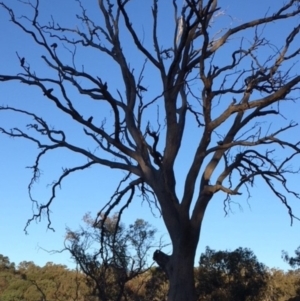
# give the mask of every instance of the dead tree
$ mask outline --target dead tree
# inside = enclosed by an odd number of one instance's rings
[[[83,134],[90,139],[94,148],[71,142],[65,129],[53,128],[54,119],[51,125],[37,113],[7,105],[0,108],[2,114],[11,112],[25,116],[32,120],[25,129],[0,127],[0,131],[5,135],[27,139],[36,144],[40,151],[32,168],[33,174],[29,187],[30,198],[36,203],[31,193],[33,184],[40,175],[40,160],[52,151],[66,149],[87,159],[86,164],[64,168],[62,174],[53,185],[51,197],[47,203],[38,204],[38,210],[27,223],[26,227],[45,212],[51,229],[50,208],[58,188],[66,177],[72,173],[97,165],[101,165],[127,172],[127,176],[117,187],[116,192],[100,212],[99,216],[108,216],[117,205],[121,207],[120,214],[128,207],[138,189],[143,198],[155,204],[161,213],[172,243],[173,251],[164,268],[167,272],[170,284],[168,301],[195,301],[193,265],[203,219],[207,206],[217,192],[224,193],[225,211],[229,208],[232,197],[249,192],[255,181],[262,181],[286,207],[292,221],[296,218],[288,202],[287,195],[299,198],[298,194],[288,186],[287,176],[298,171],[292,169],[292,160],[300,153],[299,140],[286,140],[285,133],[297,126],[296,122],[287,122],[282,118],[281,105],[297,99],[300,77],[297,73],[299,56],[299,23],[300,7],[299,0],[290,0],[253,20],[237,24],[233,22],[224,28],[218,20],[226,13],[218,5],[217,0],[203,0],[169,1],[161,6],[157,0],[153,0],[151,7],[144,6],[143,17],[147,25],[145,34],[135,17],[134,2],[127,0],[98,0],[97,23],[92,15],[96,9],[90,3],[85,7],[77,0],[80,13],[76,14],[78,26],[69,27],[64,25],[66,20],[59,21],[52,17],[48,23],[41,18],[39,1],[21,2],[33,11],[31,15],[16,16],[13,9],[9,8],[10,1],[0,2],[1,7],[9,13],[11,24],[28,34],[42,57],[34,60],[26,53],[26,63],[20,65],[20,59],[24,54],[20,52],[13,63],[21,70],[15,74],[0,73],[1,84],[14,81],[40,90],[41,101],[52,102],[65,117],[83,128]],[[187,167],[182,195],[177,193],[176,163],[185,157]],[[284,23],[289,30],[286,36],[265,36],[264,28]],[[99,111],[84,113],[79,108],[85,100],[87,109],[89,101],[99,102]],[[192,157],[186,158],[185,139],[191,130],[193,135],[189,150],[193,149]],[[108,60],[119,69],[93,69],[97,64]],[[173,20],[160,14],[166,6],[173,11]],[[164,36],[162,32],[169,29],[166,25],[173,24],[173,29]],[[98,59],[89,66],[92,52]],[[286,122],[284,126],[276,126],[277,119]],[[114,72],[114,80],[109,81],[109,72]],[[103,104],[107,105],[110,112],[101,109]],[[11,44],[2,43],[4,47],[12,47]],[[270,127],[261,121],[273,123]],[[87,51],[85,56],[78,55]]]

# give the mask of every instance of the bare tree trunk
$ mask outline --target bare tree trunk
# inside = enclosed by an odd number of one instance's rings
[[[196,301],[196,293],[194,277],[194,260],[199,237],[198,231],[193,231],[188,223],[185,223],[177,232],[177,239],[173,241],[173,254],[170,256],[158,250],[154,254],[153,258],[165,272],[167,274],[169,281],[169,286],[168,301]],[[183,227],[185,230],[181,231]]]
[[[168,301],[196,301],[196,295],[194,277],[194,257],[191,253],[189,257],[182,253],[182,254],[173,255],[170,259],[169,285]]]

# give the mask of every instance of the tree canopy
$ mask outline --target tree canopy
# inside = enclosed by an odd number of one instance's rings
[[[215,251],[207,247],[205,253],[201,254],[199,262],[199,267],[197,273],[199,295],[202,296],[206,300],[221,300],[219,301],[232,300],[249,301],[261,300],[266,289],[268,280],[268,275],[266,266],[259,262],[251,250],[247,249],[239,248],[231,252],[229,251]]]
[[[134,279],[143,274],[150,268],[148,253],[154,246],[154,241],[155,229],[142,219],[138,219],[127,227],[121,223],[117,215],[102,220],[97,225],[88,213],[84,218],[86,225],[77,231],[67,230],[65,249],[70,252],[73,259],[80,269],[87,277],[93,290],[93,295],[104,301],[120,301],[129,298],[137,292],[130,286],[130,282]]]

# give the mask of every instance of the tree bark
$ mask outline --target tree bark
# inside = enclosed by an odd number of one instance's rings
[[[197,301],[196,294],[194,276],[194,259],[199,237],[198,231],[192,231],[191,227],[183,227],[185,231],[178,229],[178,239],[173,242],[173,254],[170,256],[158,250],[154,252],[153,258],[164,271],[167,275],[169,280],[169,284],[168,301]]]
[[[170,259],[169,272],[169,286],[168,301],[196,301],[196,295],[194,277],[194,255],[187,256],[183,254],[177,254],[175,257],[173,253]]]

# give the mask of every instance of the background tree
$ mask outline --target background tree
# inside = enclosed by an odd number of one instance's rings
[[[8,257],[1,254],[0,255],[0,271],[1,275],[0,280],[0,294],[4,293],[3,292],[7,287],[9,283],[15,272],[15,266],[12,262],[11,264],[10,261]]]
[[[195,268],[195,275],[197,291],[197,300],[248,300],[271,301],[298,301],[299,297],[300,277],[300,270],[283,271],[276,269],[266,269],[263,264],[259,263],[253,253],[248,249],[240,248],[232,252],[226,251],[215,251],[207,248],[205,253],[201,254],[202,264]],[[7,301],[49,301],[53,300],[68,301],[103,301],[95,292],[95,286],[85,274],[77,270],[70,270],[62,265],[57,265],[50,262],[41,268],[32,262],[23,261],[17,266],[9,261],[8,257],[0,255],[2,264],[0,268],[0,300]],[[160,267],[153,267],[127,282],[124,295],[122,300],[131,301],[159,301],[166,300],[168,291],[166,275]],[[113,286],[112,291],[118,290],[118,286]],[[116,281],[111,283],[115,285]]]
[[[47,263],[44,267],[40,267],[31,262],[22,261],[16,268],[14,264],[10,264],[8,258],[0,254],[0,258],[5,258],[6,263],[6,267],[0,267],[0,301],[48,301],[52,300],[59,301],[95,301],[91,299],[88,299],[90,292],[85,283],[85,276],[77,271],[75,270],[68,270],[64,265],[56,265],[52,263]]]
[[[282,254],[283,259],[294,269],[297,269],[293,274],[296,276],[293,285],[294,283],[294,290],[296,291],[296,295],[293,300],[293,301],[297,301],[300,300],[300,247],[298,247],[295,251],[295,255],[294,257],[290,256],[289,255],[287,252],[283,251]]]
[[[265,266],[259,262],[251,250],[244,248],[239,248],[231,252],[229,251],[215,251],[207,247],[205,253],[201,254],[198,268],[196,274],[197,289],[200,300],[208,300],[221,301],[231,300],[250,301],[261,300],[264,292],[267,286],[268,278],[267,270]]]
[[[283,259],[293,268],[300,268],[300,247],[298,247],[295,251],[295,256],[293,257],[289,256],[289,254],[287,252],[283,251],[282,254]]]
[[[88,278],[88,284],[94,290],[93,295],[103,301],[135,300],[131,298],[136,292],[132,291],[133,286],[127,285],[130,281],[147,271],[149,263],[147,254],[152,247],[156,230],[143,220],[138,219],[127,228],[121,223],[118,214],[111,217],[104,217],[95,224],[93,220],[88,213],[84,218],[86,224],[86,228],[82,228],[78,231],[74,231],[68,230],[66,240],[66,248],[71,254],[76,263]]]
[[[0,74],[0,82],[16,81],[39,90],[41,98],[55,105],[67,123],[44,119],[39,103],[31,111],[26,108],[16,108],[10,105],[0,107],[2,113],[15,113],[29,119],[26,127],[0,128],[2,134],[26,139],[37,145],[39,152],[32,167],[33,174],[29,187],[30,198],[38,206],[37,211],[28,222],[39,219],[44,211],[48,217],[48,227],[51,228],[50,207],[63,180],[74,172],[98,165],[127,172],[109,203],[100,210],[99,216],[108,216],[117,205],[121,214],[131,202],[138,188],[142,197],[156,206],[161,213],[172,243],[172,254],[155,253],[155,258],[169,278],[170,287],[168,299],[194,301],[196,297],[194,282],[194,260],[202,223],[207,206],[218,191],[224,194],[225,211],[230,206],[231,198],[249,190],[259,178],[286,207],[292,221],[295,217],[287,200],[287,194],[300,198],[288,185],[288,175],[298,171],[291,169],[292,161],[300,150],[296,137],[286,141],[286,132],[294,129],[298,123],[286,121],[283,126],[276,126],[282,117],[281,104],[295,99],[300,79],[296,66],[299,53],[299,22],[300,6],[298,0],[290,0],[280,6],[275,5],[266,14],[262,13],[256,19],[237,25],[218,22],[223,13],[216,0],[167,1],[168,11],[173,10],[172,29],[166,36],[162,35],[167,19],[160,14],[160,2],[153,0],[150,8],[143,6],[143,14],[152,16],[152,26],[144,42],[140,24],[135,26],[136,11],[131,9],[133,2],[128,0],[98,1],[101,19],[94,20],[80,1],[76,1],[80,11],[76,16],[78,27],[64,18],[60,21],[51,16],[50,22],[44,24],[38,0],[34,2],[22,2],[30,11],[19,18],[8,5],[11,1],[0,2],[1,7],[8,12],[11,22],[29,36],[40,52],[40,60],[34,62],[17,52],[19,70],[12,74]],[[52,152],[63,149],[83,157],[83,162],[64,169],[52,186],[52,195],[46,203],[38,203],[32,195],[33,184],[39,177],[41,160]],[[265,27],[288,21],[291,25],[285,36],[265,36]],[[115,80],[107,82],[107,68],[101,71],[95,69],[95,61],[106,62],[109,58]],[[189,142],[188,156],[184,146],[189,131],[193,131],[193,141]],[[176,167],[180,160],[185,160],[186,169],[178,174]],[[73,140],[68,126],[73,120],[72,130],[78,130],[77,141]],[[86,60],[92,53],[96,55],[91,67]],[[177,185],[179,180],[183,182],[183,193],[179,193]]]
[[[162,269],[158,267],[159,268],[155,267],[150,270],[149,271],[145,276],[143,295],[141,299],[141,301],[162,301],[167,300],[168,287],[167,286],[167,279],[166,275]]]
[[[288,301],[292,300],[297,297],[297,290],[299,290],[299,275],[300,277],[299,271],[289,271],[285,272],[274,268],[268,270],[268,279],[267,288],[264,294],[264,298],[261,300],[268,301]]]
[[[22,295],[20,291],[22,287],[22,279],[17,271],[14,263],[11,263],[8,257],[1,254],[0,255],[0,294],[1,300],[6,301],[13,300],[17,301],[22,300]]]

